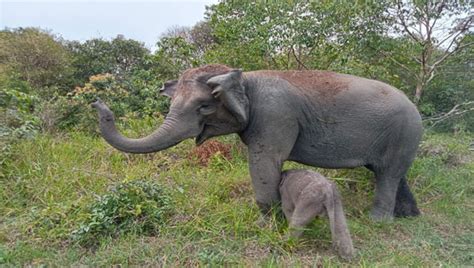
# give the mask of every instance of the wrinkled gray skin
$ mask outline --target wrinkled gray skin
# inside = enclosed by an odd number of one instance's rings
[[[375,197],[371,214],[374,219],[391,219],[393,215],[401,217],[419,215],[415,200],[407,185],[406,174],[415,156],[422,133],[421,118],[416,108],[401,91],[381,82],[348,75],[322,71],[267,71],[243,72],[220,65],[207,65],[202,67],[188,70],[182,74],[179,80],[166,82],[160,93],[171,97],[170,111],[162,125],[148,136],[138,139],[124,138],[115,128],[113,114],[103,102],[98,101],[92,105],[98,110],[101,132],[106,141],[119,150],[131,153],[151,153],[166,149],[188,138],[196,137],[196,143],[199,144],[212,137],[236,132],[248,147],[250,172],[257,203],[263,212],[267,212],[271,205],[280,200],[279,187],[282,164],[287,160],[324,168],[350,168],[365,166],[376,174]]]
[[[282,173],[281,180],[280,189],[282,209],[289,223],[290,237],[297,238],[301,236],[304,227],[312,221],[316,216],[323,215],[327,215],[329,219],[333,246],[342,258],[347,259],[351,259],[354,254],[354,250],[343,209],[340,195],[335,184],[331,182],[319,173],[308,170],[289,170]]]

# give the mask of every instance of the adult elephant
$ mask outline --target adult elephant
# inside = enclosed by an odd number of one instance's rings
[[[113,114],[103,102],[97,101],[92,105],[98,110],[101,132],[106,141],[119,150],[130,153],[150,153],[160,151],[175,145],[188,138],[195,137],[198,145],[212,137],[236,132],[248,147],[250,172],[258,206],[265,213],[274,202],[279,202],[279,187],[282,164],[286,159],[322,168],[350,168],[365,166],[376,174],[375,198],[371,214],[374,219],[390,219],[394,217],[415,216],[419,214],[416,202],[407,184],[406,174],[415,156],[422,134],[421,118],[416,108],[402,92],[384,83],[355,76],[324,71],[262,71],[244,72],[221,65],[207,65],[185,71],[178,80],[166,82],[161,92],[171,98],[170,110],[163,124],[155,131],[144,138],[132,139],[124,137],[116,130]]]

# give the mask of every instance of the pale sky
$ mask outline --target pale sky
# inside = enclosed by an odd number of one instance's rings
[[[60,1],[48,0],[0,0],[0,29],[32,26],[50,30],[66,39],[83,41],[96,37],[109,39],[121,34],[128,38],[134,39],[145,43],[146,47],[153,49],[161,34],[173,25],[190,26],[203,19],[206,5],[216,4],[218,0],[186,0],[182,1],[144,0],[135,1],[113,0],[66,0]]]

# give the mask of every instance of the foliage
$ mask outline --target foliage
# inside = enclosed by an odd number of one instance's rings
[[[2,115],[0,118],[0,139],[9,139],[25,137],[31,137],[38,131],[39,120],[33,113],[35,104],[38,102],[38,97],[31,93],[31,88],[29,83],[18,78],[18,74],[14,73],[4,74],[0,74],[0,112]]]
[[[160,39],[157,43],[157,50],[151,58],[153,65],[153,71],[160,79],[165,80],[176,79],[184,70],[195,67],[205,63],[204,54],[211,50],[215,43],[215,39],[212,33],[212,29],[209,22],[205,21],[201,21],[196,24],[192,28],[175,26],[168,28],[166,32],[162,34]]]
[[[39,118],[35,116],[32,112],[34,105],[38,100],[36,95],[31,94],[31,89],[28,83],[19,79],[17,74],[10,72],[8,75],[4,73],[0,73],[0,179],[6,176],[4,169],[10,159],[12,152],[11,145],[21,138],[32,138],[37,134],[39,126]]]
[[[215,44],[206,52],[204,57],[206,62],[220,62],[246,70],[265,69],[327,69],[361,76],[384,81],[402,90],[411,98],[421,99],[421,92],[427,91],[427,95],[420,103],[419,108],[424,116],[431,116],[446,111],[462,101],[472,99],[470,85],[472,69],[470,50],[472,43],[469,39],[468,26],[472,24],[472,18],[466,12],[470,5],[466,3],[440,1],[435,3],[428,1],[383,2],[385,1],[357,3],[347,2],[262,2],[224,1],[208,8],[206,15],[215,38]],[[472,112],[443,122],[444,126],[469,125]],[[439,29],[440,23],[453,30],[448,32]],[[429,31],[425,31],[423,25],[430,25]],[[455,74],[449,71],[454,68],[459,71]],[[429,23],[421,24],[421,31],[417,25],[425,21]],[[438,127],[448,131],[451,127]],[[465,62],[462,66],[455,62]],[[460,127],[469,131],[470,127]],[[405,23],[407,28],[402,27]]]
[[[464,1],[374,1],[370,2],[326,1],[222,1],[207,8],[206,19],[192,27],[177,27],[161,37],[154,52],[150,52],[142,43],[120,36],[110,40],[95,38],[84,42],[66,41],[47,31],[34,28],[7,29],[0,31],[0,216],[0,265],[34,266],[63,264],[69,266],[110,266],[125,263],[138,266],[191,266],[216,264],[250,266],[342,266],[346,265],[405,266],[468,266],[472,263],[474,239],[472,204],[474,190],[472,184],[473,170],[472,137],[474,113],[466,108],[473,99],[473,34],[465,30],[470,17],[463,16],[473,5]],[[398,219],[391,223],[375,224],[368,217],[373,189],[373,174],[362,168],[346,170],[318,170],[337,182],[344,200],[346,214],[358,255],[351,264],[343,263],[330,252],[330,226],[322,219],[315,221],[298,244],[282,241],[287,225],[275,213],[265,229],[255,224],[260,214],[255,204],[248,169],[246,150],[234,137],[223,137],[195,149],[190,139],[165,151],[150,155],[131,155],[118,152],[94,135],[97,127],[97,116],[88,104],[99,97],[106,101],[123,124],[118,126],[125,135],[136,137],[152,132],[169,108],[169,100],[157,94],[164,80],[177,78],[182,71],[207,63],[222,63],[248,71],[259,69],[322,69],[342,72],[384,81],[402,90],[412,99],[420,81],[425,83],[418,108],[426,120],[442,118],[456,107],[463,109],[426,131],[420,151],[407,177],[424,215],[416,219]],[[419,21],[442,23],[455,31],[439,30],[446,35],[456,35],[455,39],[445,39],[435,35],[415,35]],[[96,246],[93,251],[70,242],[71,235],[81,245]],[[311,168],[293,163],[285,163],[285,168]],[[455,133],[451,135],[433,134],[432,130]],[[408,31],[402,27],[399,14],[404,18]],[[395,13],[399,2],[401,14]]]
[[[184,70],[201,65],[202,61],[198,52],[198,48],[193,44],[186,41],[184,37],[180,36],[174,36],[170,37],[163,37],[157,44],[158,49],[152,59],[155,64],[154,72],[157,73],[159,78],[163,80],[176,79]]]
[[[406,37],[418,47],[416,53],[406,53],[405,57],[408,61],[415,62],[415,69],[399,61],[397,63],[412,75],[416,85],[414,92],[414,103],[418,105],[425,90],[436,75],[436,72],[443,63],[448,59],[465,48],[472,47],[474,43],[461,43],[465,35],[470,33],[474,22],[474,18],[471,13],[473,4],[466,1],[393,1],[387,11],[393,19],[394,23],[391,28],[392,32],[403,35]]]
[[[408,178],[423,215],[414,219],[397,219],[390,223],[374,223],[369,217],[373,191],[373,174],[363,168],[334,170],[322,169],[317,170],[336,182],[343,198],[344,207],[354,244],[359,253],[351,263],[342,262],[331,249],[329,224],[325,218],[314,220],[298,243],[289,243],[283,240],[287,224],[282,218],[272,215],[267,226],[263,228],[255,223],[261,215],[255,203],[248,168],[246,151],[236,149],[242,146],[238,141],[225,138],[225,142],[232,145],[232,160],[224,170],[220,165],[199,166],[185,158],[194,145],[193,141],[188,140],[166,151],[151,155],[126,155],[111,148],[99,137],[92,137],[80,132],[70,132],[67,136],[39,135],[33,140],[21,140],[13,145],[11,162],[5,168],[8,177],[0,179],[0,239],[0,265],[15,266],[62,264],[68,266],[111,266],[125,263],[132,266],[201,266],[215,264],[249,266],[345,266],[408,266],[468,266],[472,263],[473,227],[474,215],[470,209],[473,204],[473,152],[468,150],[473,134],[444,135],[427,133]],[[171,217],[165,217],[165,224],[158,225],[158,235],[144,235],[135,230],[125,233],[98,235],[93,238],[97,243],[93,249],[69,243],[69,234],[92,215],[91,206],[101,204],[96,196],[118,196],[118,192],[109,191],[109,185],[123,185],[121,181],[132,181],[136,178],[144,178],[148,181],[157,181],[169,194],[173,204]],[[130,136],[153,130],[153,124],[141,121],[130,123],[133,128],[125,130]],[[285,163],[285,168],[310,168],[294,163]],[[134,217],[135,206],[129,206],[124,215]],[[136,196],[133,191],[124,190],[128,196]]]
[[[70,55],[62,43],[62,40],[48,32],[37,28],[18,28],[14,29],[7,29],[0,31],[0,72],[14,72],[22,80],[27,82],[37,94],[44,96],[50,95],[51,91],[47,87],[56,86],[58,91],[66,91],[70,81],[71,76]]]
[[[367,5],[355,4],[348,2],[287,2],[283,1],[263,2],[225,1],[209,8],[207,15],[218,45],[209,53],[210,61],[218,61],[252,70],[261,68],[280,69],[303,69],[314,68],[331,69],[332,64],[349,56],[357,55],[356,49],[364,46],[375,34],[383,31],[385,23],[382,10],[384,3],[372,3]]]
[[[474,64],[474,46],[470,46],[462,50],[448,59],[439,69],[437,74],[425,91],[421,109],[425,116],[435,116],[440,113],[449,111],[458,104],[462,104],[474,99],[474,80],[472,75]],[[468,131],[474,131],[474,110],[445,121],[437,127],[437,130],[446,131],[450,131],[461,128]],[[462,39],[460,45],[474,42],[474,34],[469,34]]]
[[[149,78],[150,72],[143,70],[134,73],[134,75],[127,80],[123,81],[110,74],[99,74],[90,77],[88,82],[82,87],[77,87],[66,97],[59,97],[55,103],[56,105],[55,109],[61,112],[57,124],[60,129],[66,129],[72,127],[94,133],[97,126],[97,116],[94,110],[89,105],[99,98],[108,103],[117,117],[158,116],[167,113],[169,106],[169,102],[168,98],[158,95],[157,84],[158,81]]]
[[[159,233],[160,226],[166,223],[172,212],[172,202],[170,197],[162,186],[145,180],[133,180],[133,181],[121,183],[117,185],[108,193],[98,197],[96,201],[89,206],[89,214],[86,220],[82,222],[78,229],[72,232],[73,240],[87,246],[93,245],[99,242],[98,238],[121,235],[128,233],[132,233],[142,235],[155,235]]]
[[[39,119],[42,130],[49,132],[73,127],[95,132],[94,114],[88,106],[98,95],[110,104],[119,117],[155,116],[166,113],[169,107],[169,100],[156,94],[164,81],[177,78],[184,70],[208,63],[222,63],[247,71],[259,69],[322,69],[357,75],[386,82],[402,90],[411,98],[424,92],[418,108],[425,117],[439,116],[457,105],[473,98],[471,81],[472,35],[466,30],[472,21],[465,14],[470,5],[466,3],[418,1],[384,1],[366,2],[323,1],[303,2],[272,1],[268,2],[224,1],[208,7],[204,20],[191,27],[173,27],[163,34],[157,44],[157,50],[152,53],[139,42],[120,35],[111,40],[96,38],[84,42],[66,41],[44,30],[32,28],[7,29],[0,32],[0,75],[29,86],[28,94],[38,97],[27,115]],[[471,132],[472,112],[466,112],[437,124],[437,130],[448,131],[463,129]],[[426,20],[432,25],[445,24],[454,30],[449,33],[433,26],[431,36],[422,30],[417,38],[415,26]],[[111,76],[102,82],[90,80],[104,75]],[[20,115],[8,116],[12,118],[25,117],[27,113]],[[455,37],[450,39],[439,37],[443,35]],[[426,64],[421,69],[420,62]]]
[[[82,84],[91,76],[105,73],[109,73],[120,79],[125,79],[135,71],[145,68],[146,64],[145,59],[149,52],[144,46],[144,44],[131,39],[126,39],[123,35],[119,35],[110,41],[98,38],[88,40],[83,43],[73,41],[68,43],[68,48],[71,52],[73,56],[72,66],[74,67],[74,76],[78,84]]]
[[[112,88],[112,84],[116,82],[113,76],[109,74],[103,74],[90,77],[89,83],[87,83],[82,87],[76,87],[74,91],[68,93],[68,96],[58,96],[56,100],[53,104],[52,110],[56,111],[57,115],[57,119],[53,122],[54,128],[63,129],[77,128],[90,133],[94,133],[97,126],[96,116],[90,105],[99,96],[108,101],[114,100],[114,109],[117,109],[117,116],[123,116],[125,108],[123,101],[123,97],[127,95],[127,92],[121,88]]]
[[[113,107],[119,109],[116,109],[117,116],[121,116],[124,115],[125,109],[123,106],[127,105],[121,100],[129,95],[128,91],[121,87],[113,75],[109,74],[97,74],[99,75],[94,75],[89,78],[89,82],[84,85],[84,87],[76,87],[74,91],[70,94],[81,104],[91,103],[96,100],[97,96],[109,102],[114,103],[119,106]]]

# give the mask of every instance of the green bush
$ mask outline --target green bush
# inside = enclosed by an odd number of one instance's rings
[[[102,74],[91,76],[88,83],[81,87],[77,87],[66,96],[59,96],[51,105],[50,110],[56,111],[58,118],[56,125],[59,129],[74,129],[94,134],[96,133],[98,125],[98,120],[96,111],[91,108],[90,104],[99,98],[106,102],[114,113],[116,118],[125,117],[131,118],[151,116],[159,117],[160,114],[168,113],[169,101],[166,97],[159,95],[158,88],[159,81],[151,79],[149,73],[144,72],[137,72],[134,77],[127,80],[121,80],[110,74]]]
[[[161,186],[155,183],[144,180],[137,180],[129,182],[121,183],[117,185],[108,193],[102,196],[98,197],[94,203],[90,205],[87,219],[80,224],[79,228],[72,232],[72,239],[85,246],[92,246],[97,243],[99,237],[114,237],[120,234],[127,233],[132,233],[148,235],[156,234],[172,213],[173,209],[172,201],[166,190]]]
[[[38,101],[38,97],[31,93],[31,88],[28,83],[19,79],[18,74],[12,73],[7,74],[3,72],[0,76],[0,139],[7,139],[29,137],[33,136],[37,131],[39,123],[39,119],[33,114],[35,105]]]

